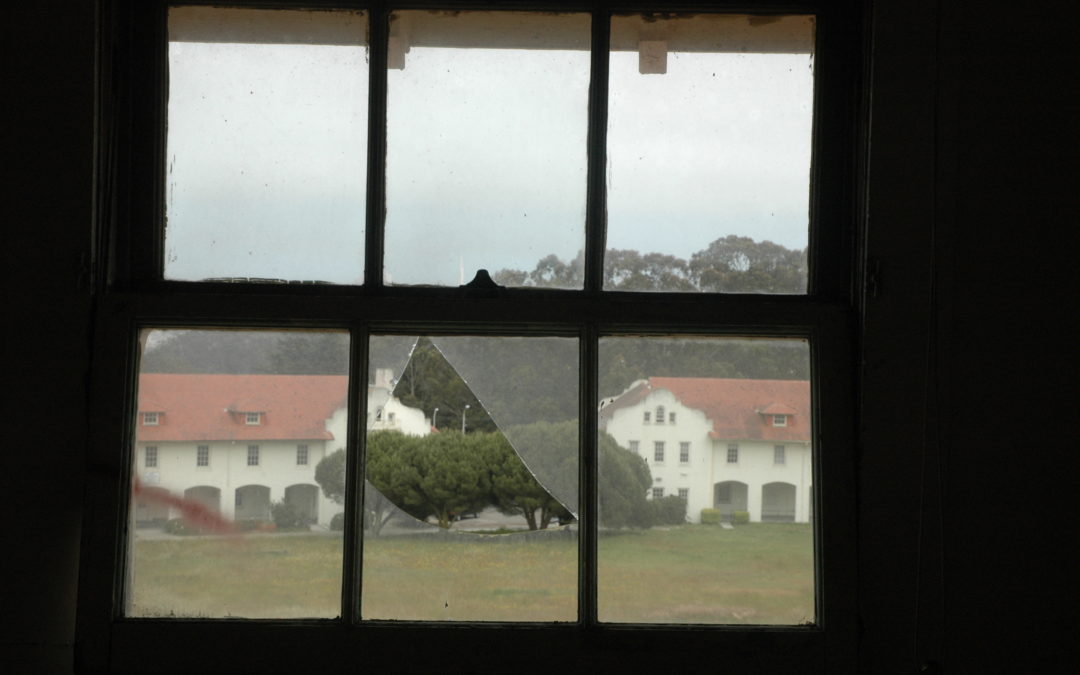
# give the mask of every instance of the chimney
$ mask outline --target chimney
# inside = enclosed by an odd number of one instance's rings
[[[394,385],[393,374],[393,370],[388,368],[377,368],[375,371],[374,387],[379,388],[384,388],[392,391]]]

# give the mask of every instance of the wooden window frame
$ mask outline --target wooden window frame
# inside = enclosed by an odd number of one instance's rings
[[[91,419],[85,539],[82,555],[76,637],[76,668],[87,672],[301,672],[306,671],[573,672],[586,662],[604,671],[689,668],[708,662],[733,672],[854,673],[857,647],[856,570],[855,402],[861,278],[864,103],[861,94],[864,7],[860,0],[746,0],[742,2],[438,2],[228,2],[228,6],[353,8],[366,10],[369,21],[370,96],[365,284],[357,286],[166,281],[163,277],[164,121],[167,97],[165,0],[101,0],[99,12],[97,218],[94,245],[96,260],[95,360],[90,380]],[[327,620],[139,619],[124,616],[127,521],[132,464],[139,332],[146,328],[220,327],[342,329],[352,333],[348,464],[353,483],[359,486],[366,393],[357,374],[366,364],[368,336],[385,333],[426,334],[558,335],[580,339],[581,485],[596,485],[598,412],[597,356],[599,339],[606,336],[690,336],[806,339],[810,347],[814,478],[816,613],[814,624],[798,626],[746,626],[601,624],[596,619],[596,492],[585,487],[579,557],[579,621],[567,624],[367,622],[359,617],[359,546],[345,546],[341,617]],[[614,12],[649,11],[816,14],[815,85],[809,280],[805,296],[615,292],[602,289],[606,121],[607,18]],[[593,13],[592,80],[590,86],[586,272],[584,290],[385,287],[382,277],[382,218],[386,77],[387,12],[391,9],[486,9],[585,11]],[[357,542],[361,494],[353,489],[347,500],[346,540]]]

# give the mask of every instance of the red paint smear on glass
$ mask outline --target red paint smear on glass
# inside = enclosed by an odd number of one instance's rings
[[[225,518],[218,512],[195,500],[177,496],[165,491],[144,489],[140,481],[136,478],[133,485],[133,494],[144,501],[167,506],[177,509],[186,523],[203,531],[221,534],[235,534],[237,530],[234,522]]]

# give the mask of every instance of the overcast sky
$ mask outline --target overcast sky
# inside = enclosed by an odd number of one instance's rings
[[[367,54],[363,46],[170,43],[166,275],[175,279],[247,276],[357,283],[362,280],[365,211]],[[460,263],[468,281],[477,267],[530,269],[546,254],[573,258],[584,244],[586,123],[589,55],[586,51],[428,48],[412,46],[403,69],[389,71],[387,182],[386,274],[393,282],[458,284]],[[639,74],[637,52],[616,52],[611,57],[608,167],[609,247],[687,256],[732,232],[798,249],[806,246],[812,95],[810,54],[669,53],[667,74]]]

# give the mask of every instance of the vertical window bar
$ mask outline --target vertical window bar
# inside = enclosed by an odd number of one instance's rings
[[[385,203],[386,124],[387,82],[387,49],[389,29],[389,11],[383,3],[377,3],[369,10],[368,25],[369,74],[368,151],[365,246],[365,261],[364,284],[369,289],[381,288],[383,283]]]
[[[579,385],[581,394],[580,409],[579,504],[579,620],[585,626],[594,626],[597,622],[597,560],[598,514],[598,415],[596,403],[599,399],[598,388],[598,331],[595,324],[591,323],[582,330],[580,345]]]
[[[360,621],[361,568],[363,539],[361,535],[363,526],[362,511],[364,500],[363,466],[366,417],[361,411],[365,411],[367,406],[368,332],[365,326],[359,328],[353,327],[350,331],[350,346],[348,394],[348,437],[346,443],[346,485],[343,560],[342,603],[342,619],[347,625]]]
[[[610,25],[611,12],[607,11],[594,11],[592,17],[591,64],[588,121],[588,160],[585,262],[585,292],[597,293],[602,289],[604,253],[606,246],[606,138],[607,134]]]

